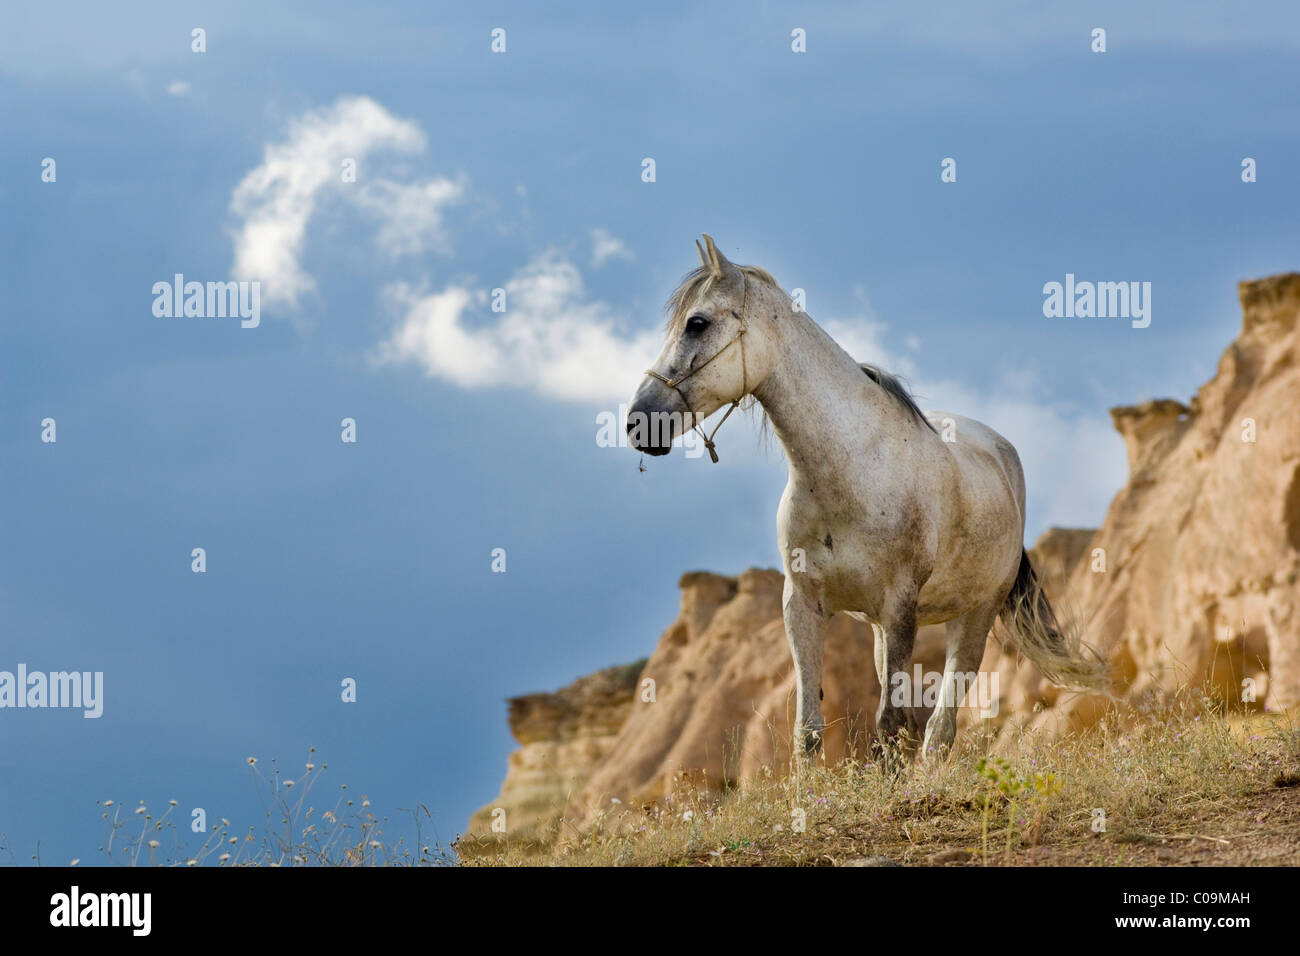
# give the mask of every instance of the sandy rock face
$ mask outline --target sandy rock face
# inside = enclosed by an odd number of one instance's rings
[[[782,575],[778,571],[752,569],[735,578],[695,571],[682,577],[682,612],[661,638],[641,677],[654,681],[654,700],[635,699],[609,759],[602,763],[568,805],[565,817],[586,824],[615,798],[630,806],[659,800],[683,784],[719,789],[739,784],[765,765],[779,765],[788,760],[794,702],[793,668],[781,618]],[[850,754],[850,728],[871,732],[877,695],[868,627],[839,615],[828,632],[823,706],[827,721],[826,752],[831,760]]]
[[[587,781],[593,771],[608,755],[627,716],[644,661],[624,666],[609,668],[581,678],[557,692],[525,695],[508,700],[510,730],[521,746],[509,756],[506,778],[496,799],[473,814],[468,830],[473,834],[492,833],[493,811],[504,811],[505,830],[514,838],[549,840],[568,798]]]
[[[740,783],[767,765],[788,760],[794,705],[793,668],[781,616],[782,575],[779,571],[752,569],[737,577],[695,571],[682,576],[680,614],[662,635],[651,658],[630,678],[610,679],[616,668],[583,679],[555,694],[537,694],[510,700],[510,726],[521,747],[511,755],[501,795],[471,818],[470,833],[490,833],[492,809],[505,809],[508,833],[514,838],[547,835],[563,816],[573,825],[585,825],[616,799],[628,807],[659,800],[684,783],[718,789]],[[859,751],[873,727],[878,694],[869,628],[840,614],[828,629],[824,710],[827,719],[826,752],[834,760]],[[927,642],[942,657],[942,629],[938,633]],[[851,748],[851,737],[863,738]]]
[[[1300,584],[1300,275],[1290,274],[1238,284],[1243,314],[1242,332],[1221,357],[1216,375],[1186,405],[1166,399],[1112,410],[1113,421],[1128,443],[1131,479],[1114,500],[1085,560],[1075,567],[1068,586],[1071,603],[1087,616],[1087,637],[1107,653],[1126,682],[1122,695],[1132,703],[1210,682],[1243,707],[1289,708],[1300,702]],[[1031,723],[1087,724],[1096,702],[1076,699],[1063,703],[1056,715],[1039,714]],[[1243,702],[1243,678],[1251,681],[1257,700]],[[1025,700],[1011,700],[1020,711]]]
[[[1101,529],[1050,529],[1029,553],[1054,604],[1083,623],[1085,638],[1109,656],[1118,678],[1117,698],[1130,705],[1212,682],[1239,707],[1289,708],[1300,703],[1300,365],[1300,274],[1240,283],[1243,330],[1220,360],[1218,372],[1187,404],[1167,399],[1111,410],[1129,451],[1130,479],[1113,501]],[[472,832],[486,832],[492,807],[504,807],[512,835],[554,828],[561,816],[577,827],[589,825],[610,808],[659,801],[684,784],[720,790],[788,766],[795,695],[792,664],[781,618],[782,577],[778,571],[751,569],[736,578],[696,571],[681,578],[681,610],[643,668],[604,670],[555,693],[512,699],[510,725],[518,741],[499,799],[474,816]],[[869,627],[836,614],[827,630],[823,708],[826,759],[865,758],[879,696]],[[1105,699],[1068,693],[1048,683],[1012,648],[991,639],[980,671],[998,678],[996,727],[1000,746],[1013,747],[1028,731],[1048,737],[1093,723],[1108,705]],[[932,625],[918,633],[914,659],[926,673],[943,669],[944,627]],[[979,718],[974,710],[962,709],[962,725]],[[1243,679],[1257,699],[1242,701]]]

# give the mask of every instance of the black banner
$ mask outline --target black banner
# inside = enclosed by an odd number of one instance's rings
[[[544,925],[599,939],[603,927],[623,935],[640,920],[650,939],[656,926],[676,933],[698,920],[702,929],[726,923],[730,932],[748,929],[759,905],[764,927],[817,914],[831,920],[844,916],[870,921],[873,933],[919,941],[941,926],[964,933],[984,924],[992,931],[1089,938],[1104,936],[1180,941],[1195,933],[1229,946],[1259,930],[1271,935],[1291,929],[1283,899],[1292,874],[1262,869],[905,868],[785,869],[776,868],[626,869],[619,870],[467,868],[421,869],[242,869],[16,869],[0,872],[0,910],[8,938],[76,933],[82,943],[95,937],[130,943],[140,938],[193,943],[196,931],[272,932],[288,945],[302,937],[371,943],[397,931],[437,935],[473,920],[497,941],[514,931],[533,939]],[[749,904],[736,911],[737,898]]]

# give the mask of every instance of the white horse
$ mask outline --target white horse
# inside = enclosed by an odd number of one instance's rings
[[[824,628],[830,615],[841,610],[872,625],[881,695],[876,718],[877,745],[883,755],[912,752],[917,744],[908,673],[917,626],[947,621],[946,661],[938,704],[926,726],[923,744],[926,755],[946,755],[953,742],[967,676],[978,669],[994,619],[1000,614],[1010,637],[1047,678],[1066,687],[1104,688],[1105,665],[1061,632],[1024,549],[1025,483],[1017,452],[1005,438],[978,421],[946,412],[923,413],[897,379],[872,365],[860,365],[786,295],[762,268],[730,264],[706,234],[701,267],[688,275],[671,297],[666,342],[630,404],[627,426],[632,447],[651,455],[668,454],[672,440],[690,426],[699,429],[715,462],[714,433],[705,436],[699,423],[726,404],[730,413],[749,394],[761,404],[787,455],[790,476],[777,512],[778,540],[784,566],[784,623],[794,662],[797,688],[796,751],[812,756],[821,747],[821,692]],[[908,688],[903,705],[895,702],[892,687]]]

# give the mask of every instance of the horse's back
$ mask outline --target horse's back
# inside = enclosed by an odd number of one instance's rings
[[[926,411],[927,418],[934,426],[956,460],[963,479],[985,485],[991,481],[994,487],[1008,492],[1023,522],[1025,494],[1025,480],[1019,456],[1012,444],[998,432],[982,422],[959,414],[941,411]]]

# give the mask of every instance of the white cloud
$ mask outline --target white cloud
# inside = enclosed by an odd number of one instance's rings
[[[435,293],[421,293],[404,283],[386,289],[390,302],[403,313],[399,327],[374,353],[378,363],[415,361],[431,376],[468,388],[500,386],[530,389],[547,398],[576,402],[616,402],[630,397],[660,345],[661,334],[651,330],[630,335],[619,332],[620,320],[610,305],[587,296],[578,267],[552,253],[543,254],[517,273],[505,284],[507,310],[503,313],[490,312],[488,292],[454,285]]]
[[[416,124],[395,117],[373,100],[363,97],[339,98],[331,107],[307,113],[291,122],[285,140],[266,146],[263,162],[244,177],[232,194],[231,211],[240,220],[233,234],[236,278],[262,281],[262,303],[296,307],[300,296],[315,289],[314,280],[302,269],[301,254],[308,223],[324,198],[348,198],[381,222],[376,240],[382,250],[398,256],[443,242],[441,208],[461,195],[464,185],[440,178],[421,183],[401,183],[366,174],[365,158],[382,152],[412,154],[426,150],[426,137]],[[342,182],[342,163],[350,159],[357,163],[357,183]]]
[[[632,261],[635,257],[624,241],[614,236],[603,228],[599,227],[591,230],[592,248],[591,265],[598,269],[607,261],[614,258]]]
[[[882,367],[895,374],[906,376],[911,374],[911,364],[901,357],[891,353],[883,344],[883,336],[888,328],[884,323],[868,318],[859,318],[850,320],[834,319],[818,323],[834,340],[858,362],[867,362]]]
[[[444,226],[444,208],[462,197],[465,190],[464,182],[440,178],[420,183],[406,184],[383,180],[361,186],[357,199],[359,204],[366,212],[382,221],[375,240],[381,249],[394,257],[420,254],[429,249],[448,250],[449,242]]]
[[[167,94],[178,97],[183,97],[188,95],[191,89],[190,85],[187,81],[175,80],[166,87]]]

